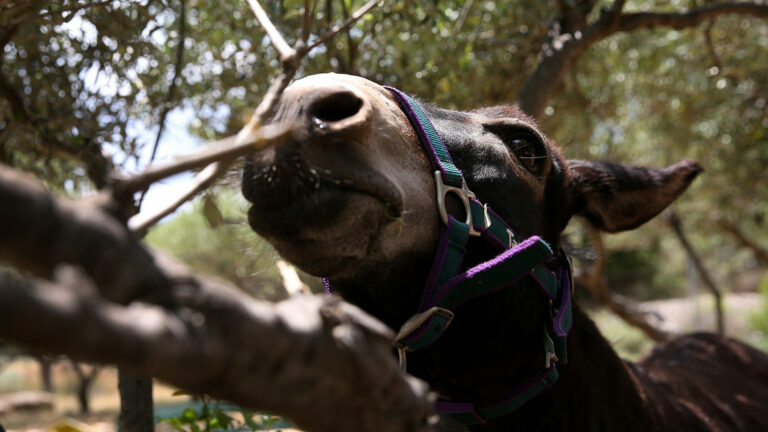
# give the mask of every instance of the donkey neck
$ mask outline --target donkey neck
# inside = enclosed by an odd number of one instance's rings
[[[536,431],[650,431],[657,430],[650,415],[642,388],[633,371],[633,365],[621,360],[610,345],[600,333],[593,321],[575,306],[573,327],[568,339],[569,364],[559,366],[560,378],[552,389],[536,397],[509,415],[485,425],[477,426],[472,430],[485,431],[527,430]]]

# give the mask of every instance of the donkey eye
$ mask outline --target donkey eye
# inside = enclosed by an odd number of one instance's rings
[[[536,154],[536,148],[528,139],[521,137],[520,138],[516,138],[511,141],[510,146],[518,159],[523,166],[530,170],[535,170],[541,155]]]

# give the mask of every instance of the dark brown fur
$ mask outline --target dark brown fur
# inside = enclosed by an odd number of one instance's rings
[[[435,205],[433,171],[409,123],[386,90],[364,79],[330,74],[301,80],[286,91],[275,121],[290,121],[305,127],[295,140],[256,155],[247,162],[243,176],[243,193],[254,204],[248,215],[253,228],[277,247],[281,254],[311,273],[330,277],[335,291],[396,329],[416,310],[441,228]],[[730,339],[704,334],[685,336],[658,347],[647,359],[636,364],[622,362],[588,317],[575,305],[573,328],[568,338],[568,364],[559,366],[561,376],[556,385],[510,414],[472,429],[494,431],[768,431],[768,356]],[[656,215],[682,193],[702,169],[694,161],[683,161],[661,170],[598,162],[566,161],[553,142],[538,140],[538,126],[514,107],[494,107],[464,113],[424,106],[471,189],[524,236],[539,235],[557,248],[560,233],[573,215],[582,215],[598,228],[612,232],[635,228]],[[549,318],[547,298],[530,280],[524,279],[508,289],[480,297],[458,308],[453,323],[435,345],[408,355],[408,372],[426,380],[441,395],[454,401],[495,402],[515,386],[544,369],[542,335]],[[518,157],[513,145],[523,135],[540,156],[532,167]],[[478,240],[469,240],[465,263],[476,263],[491,258]],[[335,111],[329,101],[346,100],[344,108]]]

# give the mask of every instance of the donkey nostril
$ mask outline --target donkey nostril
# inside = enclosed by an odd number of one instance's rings
[[[311,116],[325,122],[333,122],[342,120],[351,117],[357,113],[362,106],[363,102],[360,98],[350,92],[338,92],[325,97],[313,103],[309,112]]]

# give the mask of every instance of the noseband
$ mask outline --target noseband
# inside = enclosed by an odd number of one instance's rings
[[[486,404],[440,400],[435,404],[435,411],[450,415],[463,424],[481,424],[492,418],[506,415],[537,395],[549,389],[559,377],[555,362],[567,363],[566,339],[572,323],[571,299],[572,279],[570,261],[561,249],[556,255],[547,243],[538,236],[523,238],[486,204],[481,203],[467,185],[430,120],[415,100],[395,88],[384,86],[391,92],[416,132],[433,166],[436,186],[438,212],[444,226],[417,312],[402,325],[393,342],[398,352],[401,369],[405,371],[407,353],[428,347],[442,335],[451,323],[455,312],[462,304],[476,297],[512,287],[525,278],[531,278],[549,298],[552,321],[544,330],[545,365],[542,372],[519,385],[498,401]],[[467,269],[461,269],[466,245],[471,236],[481,238],[498,256]],[[465,220],[461,221],[448,214],[445,207],[445,197],[450,193],[456,195],[464,205]],[[548,268],[558,261],[558,254],[562,258],[554,273]],[[529,128],[543,139],[531,126],[521,122],[521,126]],[[554,340],[549,335],[551,330]]]

